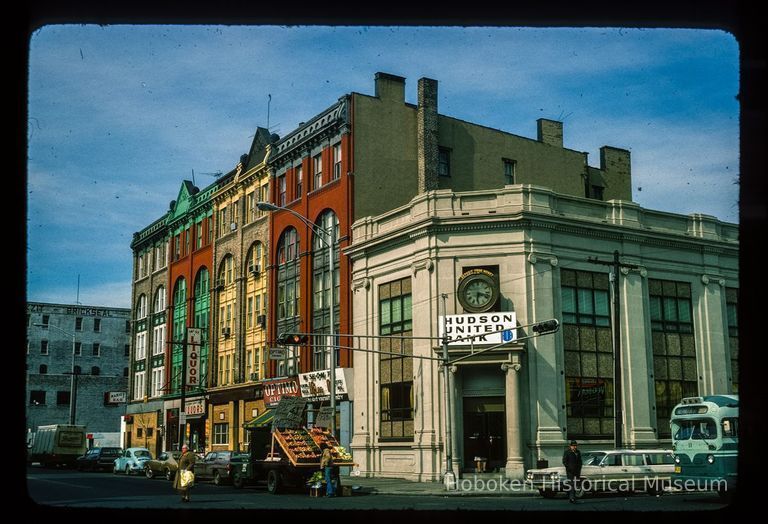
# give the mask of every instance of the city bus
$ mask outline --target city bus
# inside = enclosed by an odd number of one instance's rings
[[[673,442],[672,446],[675,457],[675,471],[672,477],[672,486],[680,489],[717,491],[722,498],[727,499],[735,492],[737,479],[739,395],[714,395],[684,398],[673,410],[670,422]]]

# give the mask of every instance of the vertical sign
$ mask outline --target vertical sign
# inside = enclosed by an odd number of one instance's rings
[[[185,385],[195,387],[199,386],[200,375],[199,362],[199,355],[201,343],[202,332],[202,328],[188,328],[187,333],[186,371]]]

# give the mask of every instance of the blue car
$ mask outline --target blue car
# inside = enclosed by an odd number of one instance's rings
[[[124,472],[127,476],[134,472],[144,472],[146,463],[153,458],[151,453],[147,448],[139,447],[132,447],[126,449],[114,462],[113,473]]]

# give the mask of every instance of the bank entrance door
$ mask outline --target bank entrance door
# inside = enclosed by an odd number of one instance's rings
[[[466,470],[475,471],[477,457],[486,459],[486,471],[491,472],[498,468],[503,468],[506,463],[506,444],[505,407],[504,397],[464,397],[463,423],[464,429],[464,466]]]

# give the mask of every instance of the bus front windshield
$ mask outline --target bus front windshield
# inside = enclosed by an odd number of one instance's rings
[[[704,440],[717,438],[717,425],[713,419],[705,418],[689,419],[688,420],[678,419],[672,420],[673,440]]]

